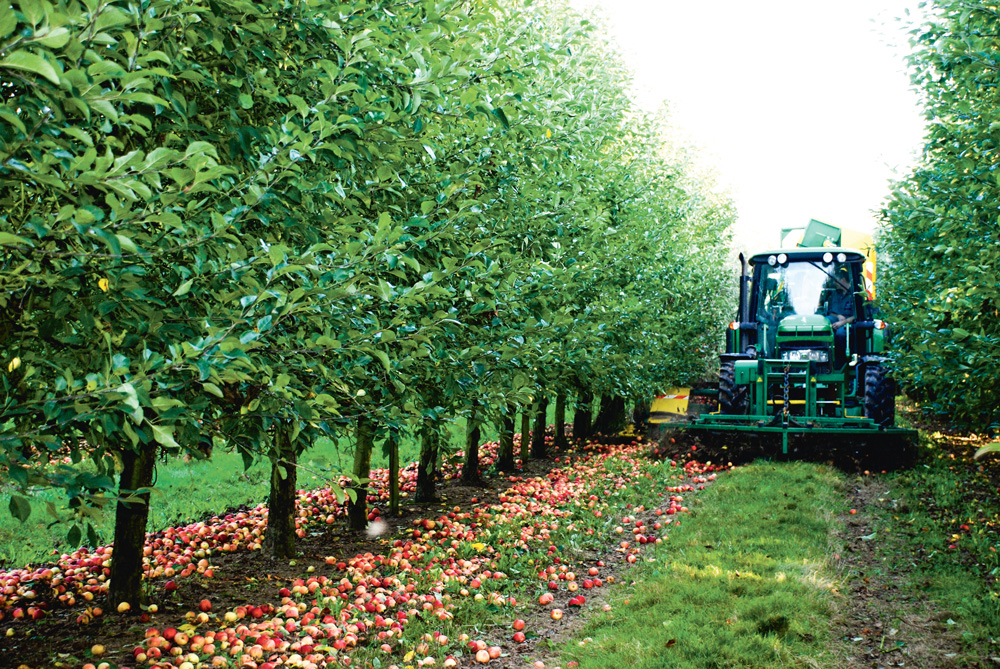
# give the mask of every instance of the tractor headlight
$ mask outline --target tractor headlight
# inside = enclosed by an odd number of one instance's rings
[[[815,349],[797,349],[795,350],[787,350],[781,352],[781,359],[788,361],[798,361],[796,362],[809,361],[823,363],[829,362],[829,353],[827,350]]]

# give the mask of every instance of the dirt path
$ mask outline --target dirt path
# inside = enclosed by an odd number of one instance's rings
[[[967,666],[961,658],[961,646],[946,615],[909,587],[906,573],[889,569],[882,554],[900,547],[900,540],[877,528],[873,513],[876,508],[892,508],[897,502],[889,485],[877,476],[850,476],[844,495],[855,514],[848,513],[843,516],[844,530],[831,539],[834,562],[843,580],[842,597],[832,636],[836,641],[833,650],[839,667],[851,668],[872,667],[927,667],[940,668]]]

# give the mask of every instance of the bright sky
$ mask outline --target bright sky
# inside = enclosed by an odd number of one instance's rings
[[[598,6],[635,76],[637,101],[643,108],[654,109],[666,101],[678,126],[699,146],[738,206],[737,245],[751,252],[777,245],[780,228],[804,226],[810,218],[871,233],[876,226],[875,211],[888,193],[894,171],[906,172],[922,146],[923,124],[916,93],[911,90],[903,59],[907,49],[905,33],[896,19],[916,10],[917,0],[839,0],[833,3],[804,0],[714,0],[569,0],[578,10]]]

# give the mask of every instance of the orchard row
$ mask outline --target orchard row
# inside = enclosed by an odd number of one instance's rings
[[[107,605],[137,601],[150,489],[157,458],[230,449],[273,466],[266,535],[239,538],[282,558],[296,555],[296,461],[320,437],[352,444],[349,526],[361,531],[372,450],[381,443],[392,459],[401,440],[420,441],[416,497],[431,499],[444,426],[462,420],[469,426],[468,459],[476,461],[476,427],[489,421],[500,435],[497,467],[512,472],[515,415],[526,416],[540,434],[549,402],[556,402],[558,426],[572,409],[589,424],[592,404],[601,397],[601,428],[621,421],[627,403],[646,401],[663,387],[699,376],[716,349],[733,295],[722,269],[734,210],[673,140],[665,115],[637,111],[627,96],[627,71],[593,22],[557,0],[551,2],[435,0],[382,3],[172,0],[40,3],[0,3],[0,203],[0,247],[0,463],[11,475],[13,515],[27,519],[31,490],[50,485],[66,490],[73,519],[69,540],[97,542],[88,522],[90,507],[119,498]],[[67,449],[73,466],[31,466]],[[545,443],[537,440],[525,457],[545,457]]]
[[[512,643],[525,644],[524,623],[515,614],[535,605],[546,609],[551,620],[561,620],[566,609],[585,606],[588,595],[613,578],[603,560],[580,562],[573,557],[583,550],[614,548],[628,563],[637,561],[645,545],[665,541],[670,524],[687,511],[683,496],[715,478],[717,467],[690,462],[681,468],[672,463],[648,460],[649,444],[632,443],[621,446],[586,445],[578,457],[568,456],[542,477],[508,476],[492,501],[481,501],[431,517],[414,519],[410,530],[381,541],[384,550],[343,559],[333,556],[288,584],[276,584],[274,593],[259,593],[259,602],[217,612],[208,597],[178,627],[150,627],[123,661],[119,649],[92,648],[91,654],[116,653],[122,664],[157,667],[177,666],[314,667],[382,657],[381,662],[452,663],[466,653],[485,663],[498,653],[482,639],[450,634],[452,617],[494,617],[497,625],[513,625]],[[167,598],[179,577],[211,578],[210,558],[220,552],[255,549],[254,531],[266,522],[262,506],[246,514],[234,514],[149,535],[146,542],[147,574]],[[79,622],[86,624],[95,607],[85,606],[86,594],[102,587],[110,548],[93,552],[79,551],[42,570],[3,573],[7,614],[22,617],[26,604],[43,600],[41,593],[58,589],[57,580],[81,598]],[[305,531],[343,515],[343,506],[330,499],[329,489],[299,492],[300,529]],[[142,607],[141,619],[155,622],[158,615],[155,603]],[[200,551],[207,561],[187,572]],[[27,621],[19,621],[10,628],[15,635]],[[375,496],[382,502],[387,496],[380,485]],[[181,568],[169,578],[165,569]]]

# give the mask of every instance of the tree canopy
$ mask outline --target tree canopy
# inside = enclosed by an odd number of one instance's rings
[[[625,68],[591,21],[558,2],[423,0],[362,4],[228,0],[61,0],[0,2],[0,241],[4,251],[0,276],[0,384],[0,462],[22,488],[49,483],[66,487],[81,518],[115,489],[114,476],[147,466],[147,479],[119,480],[122,498],[146,488],[157,451],[204,453],[215,441],[273,462],[279,485],[295,468],[295,456],[318,436],[351,430],[371,439],[388,431],[434,430],[453,414],[509,415],[541,394],[582,390],[639,399],[702,374],[717,345],[734,288],[723,274],[733,208],[665,137],[668,120],[632,108]],[[94,466],[32,467],[48,453],[64,450]],[[15,495],[11,511],[24,517],[24,501]]]
[[[994,429],[1000,421],[1000,377],[995,373],[1000,366],[1000,287],[997,270],[1000,265],[1000,238],[997,227],[1000,193],[996,129],[1000,126],[996,51],[1000,45],[1000,16],[996,9],[979,3],[938,0],[928,5],[928,20],[913,30],[911,63],[915,85],[923,92],[927,123],[926,143],[918,167],[896,185],[884,211],[883,257],[888,258],[880,283],[885,306],[898,330],[894,340],[894,362],[899,380],[924,407],[955,424],[974,429]]]

